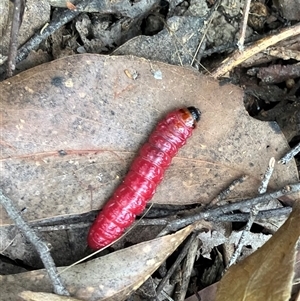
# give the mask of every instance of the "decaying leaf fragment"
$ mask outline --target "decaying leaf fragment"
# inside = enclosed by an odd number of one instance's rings
[[[238,264],[231,267],[221,280],[218,288],[216,301],[237,301],[241,300],[246,301],[274,301],[285,301],[289,300],[292,286],[293,274],[295,260],[296,248],[295,247],[300,235],[300,200],[295,202],[293,211],[287,220],[272,237],[257,251]]]

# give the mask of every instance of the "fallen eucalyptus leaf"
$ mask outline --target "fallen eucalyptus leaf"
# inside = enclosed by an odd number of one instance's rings
[[[207,203],[236,178],[246,173],[249,179],[231,192],[231,198],[255,196],[261,180],[260,176],[264,171],[270,157],[278,158],[290,149],[276,123],[260,122],[250,117],[243,106],[242,91],[233,85],[220,86],[218,82],[189,69],[133,57],[117,57],[86,54],[67,57],[36,67],[0,83],[2,101],[0,112],[1,139],[0,144],[1,173],[0,186],[6,195],[11,198],[20,209],[24,208],[23,217],[29,221],[99,210],[111,195],[126,173],[132,159],[155,125],[169,111],[177,107],[194,105],[202,111],[201,119],[191,138],[174,159],[152,200],[156,203],[178,204]],[[275,189],[298,180],[298,174],[295,162],[291,161],[287,166],[277,165],[268,188]],[[1,225],[12,224],[5,212],[0,218]],[[137,73],[138,77],[134,81],[125,74],[126,69]],[[156,80],[152,71],[161,71],[162,79]]]
[[[0,134],[0,186],[6,194],[22,212],[22,216],[29,222],[47,219],[47,223],[56,218],[67,220],[69,215],[76,215],[100,209],[122,180],[139,148],[145,141],[159,120],[175,108],[194,105],[202,111],[201,119],[192,136],[173,160],[151,202],[177,205],[207,203],[236,178],[248,174],[248,179],[231,192],[232,199],[255,196],[270,157],[278,159],[290,148],[276,123],[256,121],[244,109],[242,90],[232,85],[220,86],[218,82],[193,70],[134,57],[121,57],[86,54],[67,57],[31,69],[1,83]],[[22,237],[13,231],[1,231],[0,236],[0,249],[5,249],[5,256],[23,261],[31,266],[39,261],[34,252]],[[298,171],[293,159],[288,165],[277,165],[268,188],[275,189],[298,180]],[[71,242],[69,233],[65,231],[55,236],[50,233],[48,242],[53,246],[53,254],[62,254],[69,258]],[[85,232],[76,241],[80,258],[86,246]],[[1,226],[10,225],[12,222],[4,212],[0,217]],[[62,243],[58,244],[59,235]]]
[[[75,266],[61,273],[63,281],[70,293],[75,297],[84,300],[92,301],[101,299],[110,300],[124,300],[128,294],[135,290],[144,283],[160,265],[169,257],[191,232],[195,227],[191,225],[173,234],[147,241],[93,260]],[[0,286],[1,288],[0,301],[15,301],[18,294],[25,290],[51,292],[52,288],[45,270],[38,270],[14,275],[0,276]],[[60,273],[63,269],[59,268]]]
[[[279,229],[261,248],[239,263],[233,266],[231,266],[220,282],[218,287],[216,301],[283,301],[289,300],[291,292],[294,269],[296,252],[296,245],[300,235],[300,201],[296,201],[292,212],[287,220]]]

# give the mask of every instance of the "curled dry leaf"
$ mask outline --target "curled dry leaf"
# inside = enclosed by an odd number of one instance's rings
[[[300,235],[300,201],[296,201],[294,208],[288,219],[270,239],[258,250],[237,265],[231,266],[220,282],[218,287],[216,301],[262,301],[286,301],[290,299],[294,270],[296,251],[296,245]]]
[[[73,267],[61,274],[62,279],[72,296],[84,300],[92,301],[101,299],[110,300],[124,300],[128,294],[139,287],[166,259],[185,239],[193,230],[193,226],[189,226],[173,234],[162,237],[127,248]],[[0,285],[1,289],[0,300],[11,301],[15,301],[17,294],[24,290],[51,292],[52,288],[45,270],[38,270],[30,272],[12,275],[0,276]]]
[[[175,108],[193,105],[202,111],[201,121],[185,147],[179,151],[152,201],[156,203],[178,204],[207,203],[236,178],[244,174],[249,176],[247,181],[236,188],[232,193],[232,197],[247,197],[254,196],[270,157],[275,157],[276,161],[290,148],[276,123],[256,121],[244,110],[242,90],[232,85],[220,86],[218,82],[189,69],[133,57],[114,57],[86,54],[68,57],[45,64],[22,73],[0,84],[2,101],[0,122],[1,130],[1,171],[0,186],[6,195],[16,202],[19,208],[28,208],[22,215],[29,221],[71,214],[77,214],[100,209],[121,181],[137,151],[159,120]],[[294,161],[285,166],[277,165],[269,187],[275,189],[298,180],[297,168]],[[124,70],[132,70],[139,76],[134,80],[125,75]],[[3,225],[12,223],[6,215],[2,213],[0,220]],[[160,71],[162,79],[155,79],[153,71]]]

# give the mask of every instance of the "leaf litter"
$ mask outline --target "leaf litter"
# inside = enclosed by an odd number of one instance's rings
[[[231,85],[220,86],[217,82],[188,69],[130,57],[108,57],[96,55],[79,55],[58,60],[29,70],[0,84],[3,101],[1,111],[1,157],[1,186],[8,197],[16,201],[19,208],[27,208],[23,215],[29,222],[62,215],[79,214],[100,208],[120,182],[139,146],[143,143],[158,120],[175,107],[194,105],[200,108],[203,117],[193,136],[175,159],[153,199],[153,203],[184,204],[200,203],[206,204],[234,179],[244,174],[249,176],[248,181],[240,185],[232,192],[232,198],[242,198],[254,196],[269,158],[274,156],[277,161],[289,148],[279,128],[273,122],[263,123],[250,118],[243,107],[241,90]],[[297,170],[294,161],[285,166],[277,165],[269,187],[275,189],[298,180]],[[125,68],[136,70],[140,76],[135,80],[128,78],[124,72]],[[151,72],[152,68],[161,70],[163,76],[161,80],[155,79]],[[2,225],[11,224],[10,220],[3,213],[1,220]]]
[[[239,14],[241,10],[241,5],[243,5],[238,2],[234,7],[231,2],[226,3],[226,1],[222,1],[222,9],[225,10],[226,16],[230,15],[230,25],[228,22],[226,25],[226,21],[223,15],[223,13],[215,12],[215,18],[212,23],[214,25],[208,29],[207,36],[207,41],[204,40],[204,44],[201,47],[201,53],[208,45],[218,42],[221,47],[226,44],[226,37],[222,36],[223,31],[226,34],[233,33],[228,36],[230,42],[234,41],[235,37],[235,29],[238,28],[238,24],[236,24],[235,15]],[[255,30],[259,32],[262,29],[263,25],[269,26],[269,22],[271,21],[266,18],[270,18],[269,12],[267,9],[264,16],[259,12],[252,11],[249,20],[248,24]],[[274,61],[274,57],[285,59],[289,59],[293,58],[296,59],[297,51],[293,53],[291,52],[291,48],[279,47],[275,47],[264,52],[269,52],[269,61]],[[280,6],[284,17],[290,20],[292,19],[296,19],[300,16],[297,12],[298,7],[296,3],[290,3],[285,1],[281,1],[281,3],[274,3],[274,5]],[[159,50],[159,52],[165,52],[174,55],[173,49],[175,45],[175,49],[176,47],[176,52],[180,53],[181,49],[183,49],[186,45],[184,40],[185,36],[183,34],[183,39],[181,42],[181,36],[178,31],[175,33],[174,31],[169,34],[174,34],[176,42],[174,46],[170,42],[169,46],[164,49]],[[117,41],[118,35],[121,31],[120,30],[120,26],[126,25],[124,24],[122,19],[117,21],[109,28],[112,28],[111,32],[107,31],[105,33],[107,41],[104,42],[108,45],[112,44],[109,39]],[[290,128],[286,130],[284,124],[293,124],[293,122],[287,122],[286,120],[290,121],[294,120],[284,111],[281,112],[279,109],[279,115],[277,112],[276,118],[272,118],[273,120],[276,119],[279,123],[284,133],[289,133],[289,136],[293,134],[288,132],[290,132]],[[136,12],[136,8],[140,5],[144,5],[144,1],[139,1],[134,3],[128,2],[126,4],[129,8],[127,12],[123,11],[125,14],[129,12]],[[197,16],[197,6],[200,2],[190,1],[189,5],[185,14],[186,16],[191,13],[196,11]],[[286,101],[286,100],[290,101],[285,89],[278,88],[279,93],[277,94],[282,96],[278,97],[277,96],[277,100],[283,103],[282,99]],[[182,9],[184,5],[179,4],[174,1],[170,1],[170,12],[175,10]],[[125,3],[121,1],[117,3],[117,6],[112,6],[114,10],[119,8],[123,9]],[[61,37],[59,34],[57,40],[60,42],[63,38],[65,41],[66,37],[64,34],[67,30],[64,33],[62,30]],[[293,103],[292,105],[290,105],[293,115],[297,116],[296,113],[297,112],[296,108]],[[93,187],[90,186],[88,187],[91,199],[93,199]],[[271,92],[270,95],[265,97],[264,101],[267,102],[270,100],[270,96],[272,97],[275,94]],[[171,16],[170,13],[167,21],[171,23],[174,19],[171,12]],[[27,8],[31,8],[34,4],[27,0]],[[210,41],[209,34],[210,33],[218,38]],[[263,3],[257,3],[257,2],[250,6],[254,6],[260,4],[260,6],[267,8]],[[270,75],[274,77],[274,78],[278,78],[278,74],[272,70],[270,70],[274,73]],[[262,93],[269,90],[272,86],[269,85],[267,90],[262,86]],[[63,149],[59,151],[59,154],[63,156],[66,153]],[[95,4],[99,5],[99,1],[89,1],[89,3]],[[110,5],[112,4],[108,2],[107,3],[102,1],[100,5],[104,4],[104,8],[107,4]],[[190,45],[192,45],[190,49],[195,49],[195,44],[196,40],[195,38],[195,42]],[[255,24],[255,18],[259,19],[260,24]],[[102,179],[103,177],[102,173],[99,173],[98,179]],[[63,2],[68,5],[69,1],[63,1],[59,0],[56,2]],[[149,15],[150,16],[146,18],[147,23],[153,16]],[[260,86],[255,85],[254,91],[257,91]],[[84,47],[88,46],[88,41],[84,41]],[[71,53],[75,51],[71,49],[69,52],[66,48],[65,54],[66,52]],[[178,62],[180,62],[180,55],[181,54],[177,55]],[[187,57],[188,59],[183,63],[189,63],[189,55]],[[33,30],[36,31],[37,26],[32,26]],[[204,13],[206,10],[201,8],[200,11]],[[262,114],[268,114],[269,111],[265,113],[262,109]],[[95,12],[99,12],[99,7],[97,7]],[[169,38],[168,35],[163,36],[165,39]],[[291,140],[290,137],[286,136],[289,142]],[[198,26],[194,32],[194,33],[198,32]],[[166,51],[168,47],[173,51]],[[55,57],[55,52],[53,49],[52,53]],[[168,30],[172,29],[172,26],[169,26]],[[24,30],[29,34],[30,30]],[[294,45],[300,45],[296,43],[294,39]],[[36,59],[32,59],[36,65]],[[287,13],[287,9],[289,9],[290,14]],[[147,4],[152,4],[148,0]],[[31,24],[33,23],[31,19],[29,19]],[[185,25],[183,24],[185,23],[181,24],[181,28]],[[159,68],[157,72],[162,72]],[[125,30],[125,34],[124,36],[128,35]],[[27,210],[28,208],[24,207],[23,209]],[[221,31],[217,29],[221,27]],[[138,54],[138,50],[134,54]],[[288,84],[286,85],[289,90]],[[291,94],[292,90],[288,93]],[[85,49],[82,46],[81,49]],[[126,54],[126,48],[124,52]],[[117,173],[117,179],[119,176]],[[19,243],[16,240],[15,243]],[[41,2],[43,1],[39,1],[38,4]],[[257,62],[256,58],[254,61]],[[280,121],[282,118],[283,122]],[[56,1],[53,0],[52,3]],[[92,30],[96,28],[95,26]],[[247,30],[250,28],[248,26]],[[225,39],[223,42],[223,37]],[[152,42],[155,40],[153,38]],[[80,46],[78,50],[79,53]],[[209,54],[210,49],[208,49]],[[273,110],[271,110],[274,115]],[[297,130],[295,132],[297,135]],[[221,36],[218,36],[219,33]],[[105,46],[102,48],[105,49]],[[186,54],[186,51],[183,52]],[[147,55],[147,52],[144,53]],[[160,57],[157,58],[160,60]],[[200,16],[198,15],[196,18]],[[44,30],[43,28],[41,32]],[[61,28],[64,29],[68,28]],[[295,48],[298,49],[299,47]],[[162,78],[162,76],[159,77]]]
[[[202,186],[205,190],[200,197],[197,191],[196,197],[182,200],[187,204],[200,200],[204,203],[209,201],[210,196],[217,193],[224,184],[224,178],[228,182],[246,170],[255,188],[260,181],[259,178],[270,156],[280,157],[288,148],[284,139],[276,125],[271,123],[262,124],[252,119],[245,113],[241,99],[241,92],[233,86],[220,87],[210,79],[197,75],[193,71],[157,63],[150,63],[145,60],[129,58],[106,58],[95,55],[83,55],[75,60],[68,58],[50,64],[45,68],[33,69],[3,83],[5,95],[9,95],[7,105],[3,111],[5,118],[3,122],[4,134],[2,144],[4,155],[2,159],[6,173],[6,183],[12,184],[12,176],[17,170],[20,174],[20,183],[8,186],[7,192],[15,200],[20,199],[21,205],[29,203],[31,208],[35,203],[31,196],[36,195],[40,201],[40,193],[21,197],[17,193],[25,193],[26,182],[31,181],[30,189],[44,189],[41,195],[46,195],[45,210],[33,210],[26,216],[30,220],[42,219],[61,214],[61,210],[71,210],[65,202],[70,197],[78,196],[78,192],[72,185],[97,179],[110,186],[111,178],[120,179],[135,151],[141,143],[141,138],[153,127],[152,114],[158,119],[167,111],[174,106],[198,104],[203,113],[203,119],[198,130],[206,133],[205,137],[199,133],[179,155],[166,179],[171,182],[166,185],[172,187],[172,178],[179,177],[183,170],[187,169],[191,177],[198,177],[189,183],[186,176],[181,177],[181,186],[185,185],[188,195]],[[297,180],[297,173],[293,161],[286,168],[280,166],[270,186],[275,188]],[[47,191],[54,192],[57,184],[46,187],[40,185],[40,178],[47,184],[60,177],[72,188],[62,195],[48,196]],[[124,79],[120,74],[120,65],[137,72],[143,80],[134,85],[131,78]],[[85,212],[82,206],[86,201],[91,209],[94,198],[99,199],[97,188],[93,197],[82,197],[81,204],[65,214]],[[240,187],[234,193],[236,198],[256,193],[254,189]],[[92,73],[91,80],[83,80],[85,62],[91,66],[91,59],[98,68],[91,68],[88,73]],[[110,179],[107,170],[113,163],[119,166],[122,161],[123,171],[118,170]],[[167,187],[160,192],[171,204],[176,204],[180,196],[177,189],[176,197],[166,198]],[[158,84],[152,73],[153,65],[156,70],[160,70],[162,74],[162,84]],[[96,163],[98,171],[89,179],[90,170],[85,170],[86,161],[91,166]],[[104,164],[96,161],[99,154],[106,161],[100,174],[98,168]],[[112,187],[100,197],[104,202],[114,188]],[[127,118],[133,114],[136,116],[135,125]],[[64,65],[75,66],[74,70],[65,71]],[[71,172],[67,172],[68,164],[77,167]],[[205,173],[206,181],[195,185]],[[75,171],[82,175],[68,179]],[[182,77],[189,77],[191,82],[182,82]],[[76,111],[81,105],[83,109],[79,109],[81,116],[76,116]],[[116,132],[108,137],[107,133],[113,129]],[[197,175],[191,174],[192,168],[197,169]],[[97,91],[100,101],[92,96]],[[102,86],[96,89],[100,77]],[[228,96],[233,107],[227,101],[224,95]],[[226,123],[226,132],[220,131]],[[18,89],[14,91],[10,88],[17,85]],[[212,171],[215,176],[207,179]],[[165,89],[171,85],[177,89]],[[226,158],[220,156],[226,150]],[[249,151],[252,155],[249,167]],[[256,157],[258,144],[260,153]],[[51,88],[57,97],[53,98]],[[145,86],[150,90],[145,94]],[[94,112],[99,114],[98,120],[95,116]],[[114,86],[110,83],[115,77]],[[147,107],[142,113],[138,110]],[[50,201],[55,203],[48,208]],[[16,110],[17,114],[8,114]],[[120,116],[125,116],[124,123]],[[78,129],[81,133],[76,137]],[[62,204],[56,202],[63,199]],[[36,170],[42,165],[41,171]],[[62,142],[58,137],[64,137]],[[58,211],[54,206],[60,206]],[[219,103],[216,99],[223,99]],[[79,83],[78,78],[84,82]],[[93,104],[90,109],[91,99]],[[187,167],[190,162],[192,167]],[[80,137],[80,141],[75,140]]]
[[[257,251],[238,264],[230,267],[220,282],[217,289],[216,301],[224,300],[247,301],[265,300],[288,301],[290,298],[293,280],[296,255],[296,248],[300,233],[300,201],[296,201],[292,213],[282,227]]]
[[[189,226],[176,233],[138,244],[128,248],[112,253],[104,257],[94,259],[78,265],[60,274],[66,286],[74,297],[85,300],[124,300],[131,291],[137,289],[166,259],[184,240],[190,234],[194,227]],[[0,300],[12,301],[16,300],[17,295],[24,290],[51,292],[51,285],[44,269],[14,275],[0,276],[0,281],[2,289],[0,296]],[[60,272],[64,268],[59,268]]]

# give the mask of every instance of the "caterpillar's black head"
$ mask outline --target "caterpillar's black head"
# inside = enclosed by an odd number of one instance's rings
[[[194,120],[197,122],[200,120],[201,113],[199,109],[194,107],[189,107],[187,108],[188,110],[192,115]]]

